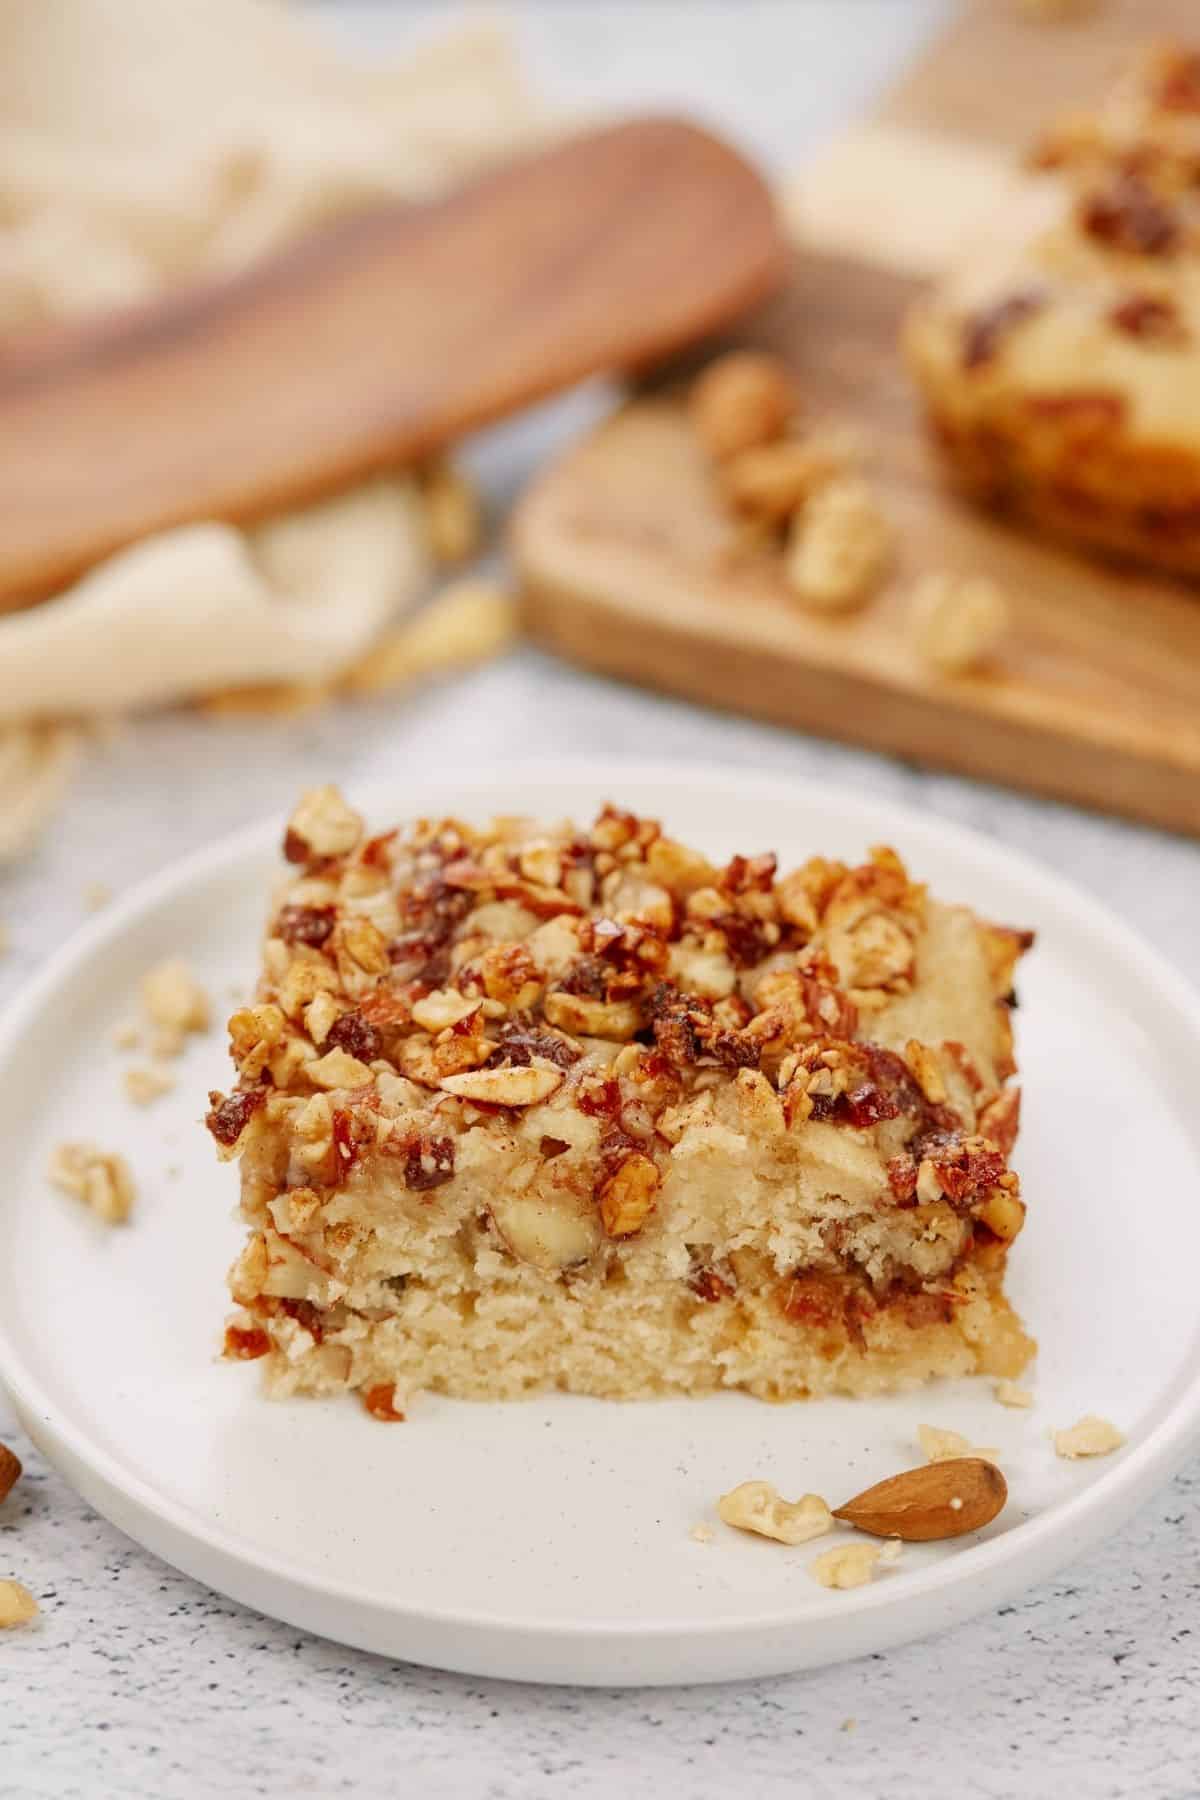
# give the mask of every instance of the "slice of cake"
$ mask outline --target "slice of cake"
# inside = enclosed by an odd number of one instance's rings
[[[1044,174],[986,232],[931,296],[917,304],[907,324],[905,342],[939,448],[959,486],[1066,539],[1185,574],[1200,575],[1200,52],[1167,46],[1145,56],[1101,110],[1065,119],[1046,135],[1035,157]]]
[[[237,1085],[212,1097],[207,1123],[223,1157],[238,1157],[248,1241],[230,1276],[238,1311],[225,1336],[229,1355],[265,1358],[272,1393],[359,1391],[372,1413],[394,1418],[420,1389],[480,1398],[556,1389],[621,1398],[742,1388],[768,1399],[875,1393],[949,1374],[1018,1375],[1034,1350],[1001,1291],[1006,1255],[1025,1214],[1008,1160],[1019,1119],[1009,1025],[1014,965],[1031,938],[930,899],[889,849],[855,868],[818,858],[781,877],[774,855],[736,856],[720,868],[633,814],[606,808],[589,831],[504,817],[481,829],[444,818],[370,836],[334,788],[305,795],[283,841],[293,871],[272,904],[258,998],[229,1021]]]

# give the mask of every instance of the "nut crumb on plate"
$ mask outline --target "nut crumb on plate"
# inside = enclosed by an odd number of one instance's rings
[[[48,1171],[50,1180],[66,1193],[85,1202],[89,1209],[106,1222],[115,1224],[128,1220],[135,1197],[135,1189],[128,1163],[119,1153],[106,1151],[87,1142],[66,1142],[59,1145],[52,1155]]]
[[[695,1541],[702,1544],[709,1544],[715,1536],[711,1526],[703,1522],[699,1522],[692,1526],[689,1535]]]
[[[1109,1454],[1125,1444],[1124,1434],[1109,1421],[1096,1415],[1085,1415],[1070,1428],[1054,1431],[1053,1438],[1055,1452],[1059,1457],[1070,1460]]]
[[[156,965],[142,978],[141,993],[144,1009],[151,1022],[165,1031],[183,1034],[206,1031],[209,1023],[209,1005],[206,993],[184,960],[172,957]]]
[[[111,1033],[111,1043],[117,1050],[129,1050],[137,1047],[141,1038],[141,1028],[136,1021],[126,1020],[116,1024]]]
[[[965,1457],[974,1458],[997,1463],[1001,1452],[995,1448],[974,1446],[964,1435],[954,1431],[927,1425],[919,1425],[917,1432],[918,1443],[930,1463]]]
[[[859,1543],[851,1543],[830,1548],[816,1557],[809,1565],[809,1572],[820,1585],[833,1589],[848,1589],[862,1586],[873,1580],[880,1563],[893,1561],[894,1557],[884,1558],[882,1547]]]
[[[798,599],[813,611],[837,611],[854,609],[869,599],[883,576],[891,548],[891,530],[867,484],[856,478],[832,481],[818,488],[794,521],[785,565],[787,578]]]
[[[925,662],[943,673],[966,673],[992,658],[1010,626],[1009,604],[1001,588],[987,577],[931,573],[921,578],[914,587],[910,605],[909,623],[914,646]]]
[[[23,1584],[14,1580],[0,1580],[0,1629],[13,1628],[29,1622],[35,1618],[39,1609],[33,1596]]]
[[[771,1483],[749,1480],[720,1497],[717,1503],[718,1516],[728,1525],[791,1545],[803,1543],[832,1530],[833,1518],[827,1503],[818,1495],[810,1493],[793,1503],[783,1499]]]
[[[1025,1409],[1031,1408],[1035,1402],[1032,1391],[1021,1387],[1010,1379],[1001,1379],[996,1384],[994,1391],[995,1397],[1000,1404],[1010,1408]]]
[[[175,1087],[175,1077],[162,1069],[151,1067],[135,1067],[126,1070],[123,1075],[123,1085],[128,1098],[137,1105],[146,1106]]]

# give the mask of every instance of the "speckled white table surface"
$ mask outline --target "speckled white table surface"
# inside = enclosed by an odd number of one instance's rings
[[[721,1688],[650,1692],[543,1689],[448,1676],[347,1651],[244,1610],[170,1570],[94,1514],[20,1437],[0,1400],[0,1433],[26,1459],[27,1476],[0,1515],[0,1574],[19,1574],[41,1599],[41,1623],[0,1640],[0,1795],[175,1800],[221,1795],[489,1796],[496,1800],[570,1796],[851,1795],[1121,1796],[1169,1800],[1200,1794],[1200,1464],[1162,1491],[1116,1539],[1053,1583],[944,1637],[817,1674]],[[275,809],[311,780],[391,778],[401,802],[407,768],[602,750],[717,759],[895,796],[969,824],[1067,871],[1143,931],[1194,982],[1200,981],[1200,846],[607,685],[528,651],[424,696],[284,722],[216,726],[179,714],[141,721],[92,754],[65,813],[33,860],[0,878],[0,917],[9,924],[16,952],[0,963],[0,996],[82,920],[87,882],[124,888],[182,852]],[[546,89],[574,103],[692,102],[783,167],[852,112],[928,30],[942,8],[897,0],[778,0],[774,5],[561,3],[515,9],[534,74]],[[602,404],[587,396],[490,438],[472,453],[499,510],[540,455]],[[326,8],[335,27],[384,43],[428,22],[383,4]]]

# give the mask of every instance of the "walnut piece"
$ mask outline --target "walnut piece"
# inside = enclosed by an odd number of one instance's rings
[[[994,582],[983,576],[958,577],[941,572],[924,576],[914,588],[910,604],[909,629],[917,652],[931,667],[948,674],[966,673],[986,662],[994,654],[1010,627],[1010,608],[1004,593]]]
[[[736,510],[751,518],[780,525],[790,518],[824,482],[853,473],[863,460],[861,440],[851,427],[833,426],[804,436],[750,448],[729,459],[720,469],[725,497]]]
[[[834,1547],[817,1556],[809,1565],[809,1572],[820,1585],[833,1589],[849,1589],[865,1585],[874,1579],[881,1560],[885,1560],[881,1548],[873,1545],[853,1543]]]
[[[856,479],[836,480],[818,489],[795,519],[784,570],[790,585],[802,604],[815,611],[849,610],[863,604],[878,586],[887,565],[891,544],[891,531],[866,484]]]
[[[784,1500],[772,1484],[764,1481],[747,1481],[718,1498],[716,1510],[723,1522],[738,1529],[764,1536],[789,1545],[800,1544],[831,1531],[833,1524],[832,1514],[824,1499],[813,1493],[804,1494],[796,1503]]]
[[[1109,1454],[1123,1446],[1126,1438],[1110,1421],[1095,1415],[1086,1415],[1069,1428],[1055,1431],[1052,1438],[1057,1456],[1070,1460]]]
[[[64,1142],[53,1152],[48,1171],[49,1179],[63,1191],[83,1201],[98,1217],[111,1224],[124,1222],[129,1217],[135,1197],[135,1188],[128,1164],[119,1153],[108,1152],[88,1142]]]
[[[994,1392],[998,1403],[1010,1408],[1021,1409],[1031,1408],[1034,1403],[1034,1397],[1031,1391],[1020,1387],[1010,1379],[1001,1379],[996,1384]]]
[[[285,854],[290,862],[302,863],[346,856],[357,847],[363,836],[364,823],[360,815],[351,809],[336,786],[324,785],[304,793],[288,824],[285,836]]]
[[[145,1012],[151,1023],[169,1035],[171,1041],[192,1032],[201,1033],[208,1029],[210,1013],[207,994],[185,961],[176,958],[163,961],[148,971],[141,982],[141,997]]]
[[[146,1106],[175,1087],[175,1078],[165,1070],[153,1067],[134,1067],[125,1071],[122,1078],[124,1089],[129,1099],[137,1105]]]
[[[704,446],[715,459],[722,459],[781,438],[797,408],[798,398],[790,373],[781,359],[763,352],[733,351],[710,364],[693,383],[689,400],[689,420]]]
[[[30,1622],[37,1614],[39,1609],[33,1596],[23,1584],[14,1580],[0,1580],[0,1629],[14,1628]]]
[[[917,1437],[920,1447],[930,1463],[966,1457],[979,1459],[998,1464],[1000,1453],[998,1449],[973,1446],[965,1436],[955,1431],[928,1425],[920,1425],[917,1430]]]
[[[314,1085],[327,1090],[364,1087],[372,1082],[373,1076],[369,1066],[339,1047],[335,1047],[320,1058],[306,1062],[303,1066],[304,1076]]]

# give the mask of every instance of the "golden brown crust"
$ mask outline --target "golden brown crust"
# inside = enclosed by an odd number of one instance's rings
[[[1014,964],[1030,940],[933,902],[888,849],[856,868],[818,858],[780,877],[774,855],[736,856],[722,868],[663,835],[657,823],[608,806],[588,832],[509,819],[478,831],[456,820],[425,821],[371,838],[334,789],[305,796],[284,838],[294,874],[275,898],[257,999],[229,1021],[237,1087],[212,1096],[208,1124],[221,1154],[242,1160],[242,1208],[252,1233],[230,1279],[239,1306],[230,1354],[272,1354],[277,1387],[443,1386],[458,1392],[558,1383],[598,1393],[737,1385],[772,1394],[820,1390],[820,1363],[843,1390],[979,1365],[984,1353],[962,1330],[963,1309],[1003,1333],[1002,1260],[1024,1211],[1007,1157],[1015,1132],[1008,1007]],[[522,1315],[524,1348],[503,1378],[476,1364]],[[588,1339],[625,1318],[627,1343],[584,1353],[561,1336],[568,1314]],[[532,1314],[559,1323],[540,1338]]]

